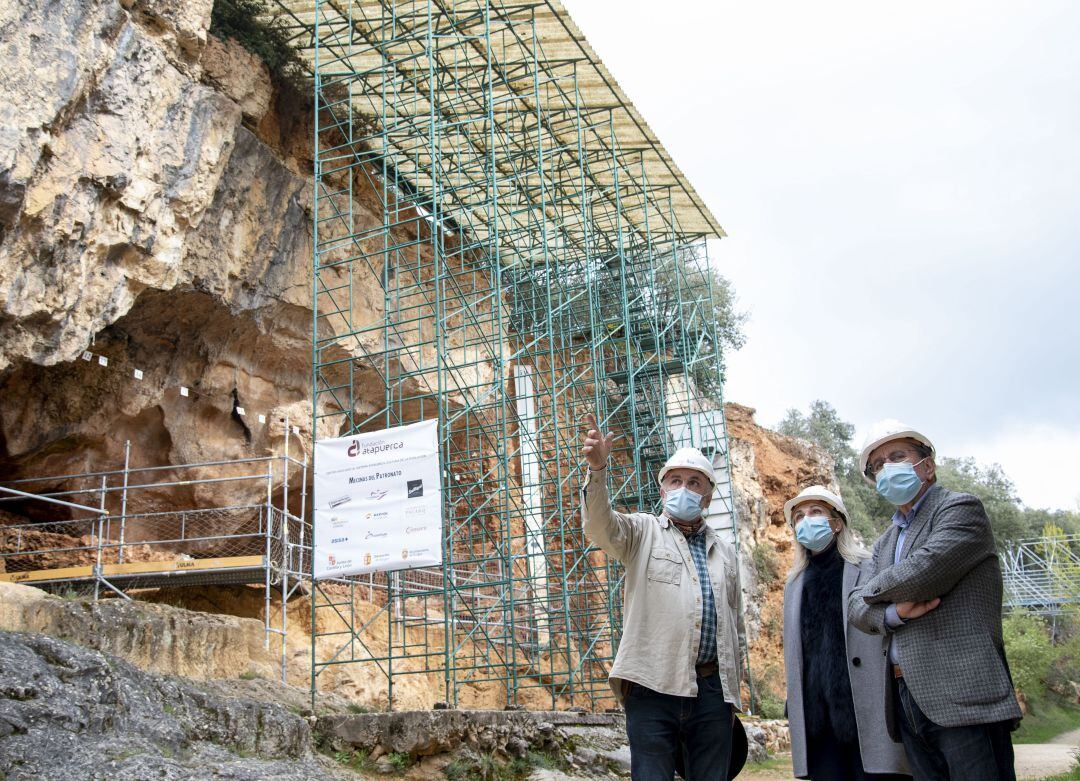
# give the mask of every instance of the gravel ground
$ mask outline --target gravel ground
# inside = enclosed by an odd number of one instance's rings
[[[1015,757],[1015,765],[1018,781],[1036,781],[1047,777],[1065,773],[1073,767],[1077,760],[1076,753],[1080,748],[1080,730],[1074,730],[1054,738],[1052,742],[1044,744],[1019,744],[1014,747]],[[789,755],[779,755],[775,767],[759,768],[749,768],[739,775],[739,781],[774,781],[793,778]]]

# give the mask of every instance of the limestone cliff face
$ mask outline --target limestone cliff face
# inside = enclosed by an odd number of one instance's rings
[[[56,0],[47,4],[4,4],[0,16],[0,260],[0,479],[112,469],[122,464],[124,440],[132,440],[135,465],[234,459],[283,451],[284,420],[300,428],[297,447],[310,447],[312,201],[312,108],[305,99],[274,87],[263,64],[232,41],[219,41],[207,33],[213,0]],[[348,329],[383,322],[388,301],[377,270],[358,263],[323,271],[325,286],[350,291],[347,310],[320,311],[320,335],[340,334],[322,349],[326,363],[355,356],[360,362],[339,361],[324,377],[332,387],[351,369],[355,410],[362,414],[382,406],[385,384],[373,365],[383,368],[389,341],[402,367],[434,366],[433,345],[414,328],[385,338],[377,328],[362,336],[346,336]],[[381,202],[362,170],[352,170],[331,183],[339,207],[351,217],[321,224],[320,235],[329,238],[382,224]],[[345,410],[320,406],[320,436],[337,434]],[[425,225],[401,229],[425,258],[432,253]],[[443,349],[475,351],[475,337],[459,328]],[[430,300],[397,302],[413,316],[435,306]],[[494,364],[474,361],[473,373],[491,382]],[[432,376],[416,373],[415,385],[437,388]]]
[[[131,439],[139,463],[176,463],[264,454],[280,446],[284,416],[302,427],[309,419],[311,204],[310,164],[296,142],[308,129],[289,115],[265,121],[273,94],[265,66],[234,43],[207,37],[211,0],[59,0],[50,3],[4,4],[0,12],[0,207],[0,471],[7,477],[115,467],[122,462],[123,440]],[[247,425],[233,414],[236,406],[265,413],[266,426]],[[97,354],[110,360],[107,371],[96,360]],[[79,360],[85,350],[94,353],[94,361]],[[302,105],[291,111],[310,117]]]
[[[218,41],[208,31],[212,0],[55,0],[47,3],[0,3],[0,293],[0,479],[112,469],[123,463],[123,442],[131,439],[135,466],[222,460],[283,451],[285,418],[301,428],[300,447],[309,445],[312,215],[311,108],[274,88],[264,65],[234,42]],[[791,544],[782,516],[782,502],[809,482],[832,484],[831,466],[822,452],[755,426],[750,409],[728,404],[727,411],[755,673],[774,676],[779,652],[779,602]],[[382,319],[385,305],[377,274],[353,279],[353,321]],[[384,396],[377,374],[355,376],[358,404]],[[376,198],[357,186],[356,219],[379,223]],[[380,345],[342,342],[333,348],[357,356]],[[240,407],[266,415],[264,425],[236,414]],[[432,366],[432,360],[405,352],[403,360]]]
[[[724,406],[728,429],[735,507],[739,528],[744,600],[750,645],[750,663],[756,686],[762,692],[782,702],[784,695],[784,680],[782,646],[783,591],[785,579],[793,558],[793,538],[783,516],[783,503],[809,485],[819,483],[838,491],[831,456],[808,442],[779,434],[755,424],[753,408],[730,403]]]

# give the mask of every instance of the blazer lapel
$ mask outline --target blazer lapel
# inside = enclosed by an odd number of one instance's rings
[[[841,604],[846,606],[851,592],[857,584],[860,570],[858,566],[849,562],[845,561],[844,566],[842,586],[842,600]]]
[[[928,491],[914,518],[909,526],[901,553],[901,558],[905,558],[910,550],[915,550],[920,540],[930,529],[929,521],[933,516],[937,506],[942,499],[942,490],[940,485],[934,484]]]
[[[847,619],[847,612],[846,608],[851,591],[857,586],[860,574],[860,567],[845,560],[844,565],[842,584],[842,598],[841,605],[843,606],[844,622],[844,635],[845,649],[850,650],[848,647],[848,631],[849,625]]]
[[[802,653],[801,644],[801,620],[802,580],[805,573],[801,572],[789,585],[784,607],[785,619],[785,642],[791,644],[794,655],[793,659],[801,664]]]
[[[878,572],[894,565],[896,546],[900,529],[891,523],[885,534],[887,538],[879,550],[882,560],[876,561],[876,568]]]

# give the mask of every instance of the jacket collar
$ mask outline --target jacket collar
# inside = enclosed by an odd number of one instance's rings
[[[902,557],[906,555],[908,549],[913,549],[913,545],[918,542],[920,537],[929,527],[929,521],[933,516],[944,497],[944,489],[936,482],[926,492],[908,526],[904,544],[904,549],[901,553]]]
[[[860,570],[859,566],[845,560],[844,564],[842,584],[842,604],[846,606],[850,594],[858,582]]]
[[[662,529],[671,529],[673,533],[685,543],[687,542],[686,537],[671,522],[667,516],[662,514],[656,517],[659,524]],[[706,537],[706,551],[710,550],[713,545],[719,542],[720,538],[716,531],[704,520],[704,527],[703,532]]]
[[[920,501],[911,520],[907,525],[903,548],[901,552],[901,558],[906,557],[909,551],[913,549],[922,533],[927,529],[929,519],[933,517],[934,513],[944,497],[945,492],[940,484],[936,483],[929,488]],[[895,559],[896,547],[902,530],[897,524],[891,524],[885,533],[888,537],[888,542],[884,551],[887,555],[886,565],[890,566]]]
[[[664,514],[662,513],[656,517],[662,530],[670,527],[678,531],[679,531],[675,524]],[[702,521],[706,535],[711,531],[715,534],[704,518]]]

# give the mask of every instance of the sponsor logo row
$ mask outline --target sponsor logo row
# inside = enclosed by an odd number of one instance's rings
[[[417,507],[415,508],[406,508],[403,514],[406,522],[418,520],[428,515],[427,507]],[[392,514],[385,511],[365,512],[363,516],[363,521],[378,521],[391,518]],[[339,529],[343,527],[348,523],[350,519],[342,516],[332,515],[329,520],[330,529]],[[426,529],[426,526],[415,526],[414,530]]]
[[[408,499],[423,497],[424,493],[423,479],[406,480],[406,493]],[[364,498],[371,501],[380,501],[388,496],[389,491],[385,489],[372,489]],[[329,508],[333,509],[349,503],[354,499],[348,494],[344,494],[331,500],[328,504]],[[373,477],[358,477],[349,479],[350,483],[373,479]],[[401,475],[398,471],[395,475]]]
[[[389,562],[392,554],[381,552],[364,552],[359,558],[362,566],[367,567],[381,563]],[[340,571],[354,567],[353,558],[343,558],[333,553],[327,555],[329,571]],[[410,549],[406,548],[401,551],[400,559],[405,561],[412,559],[432,556],[431,548],[420,548]]]

